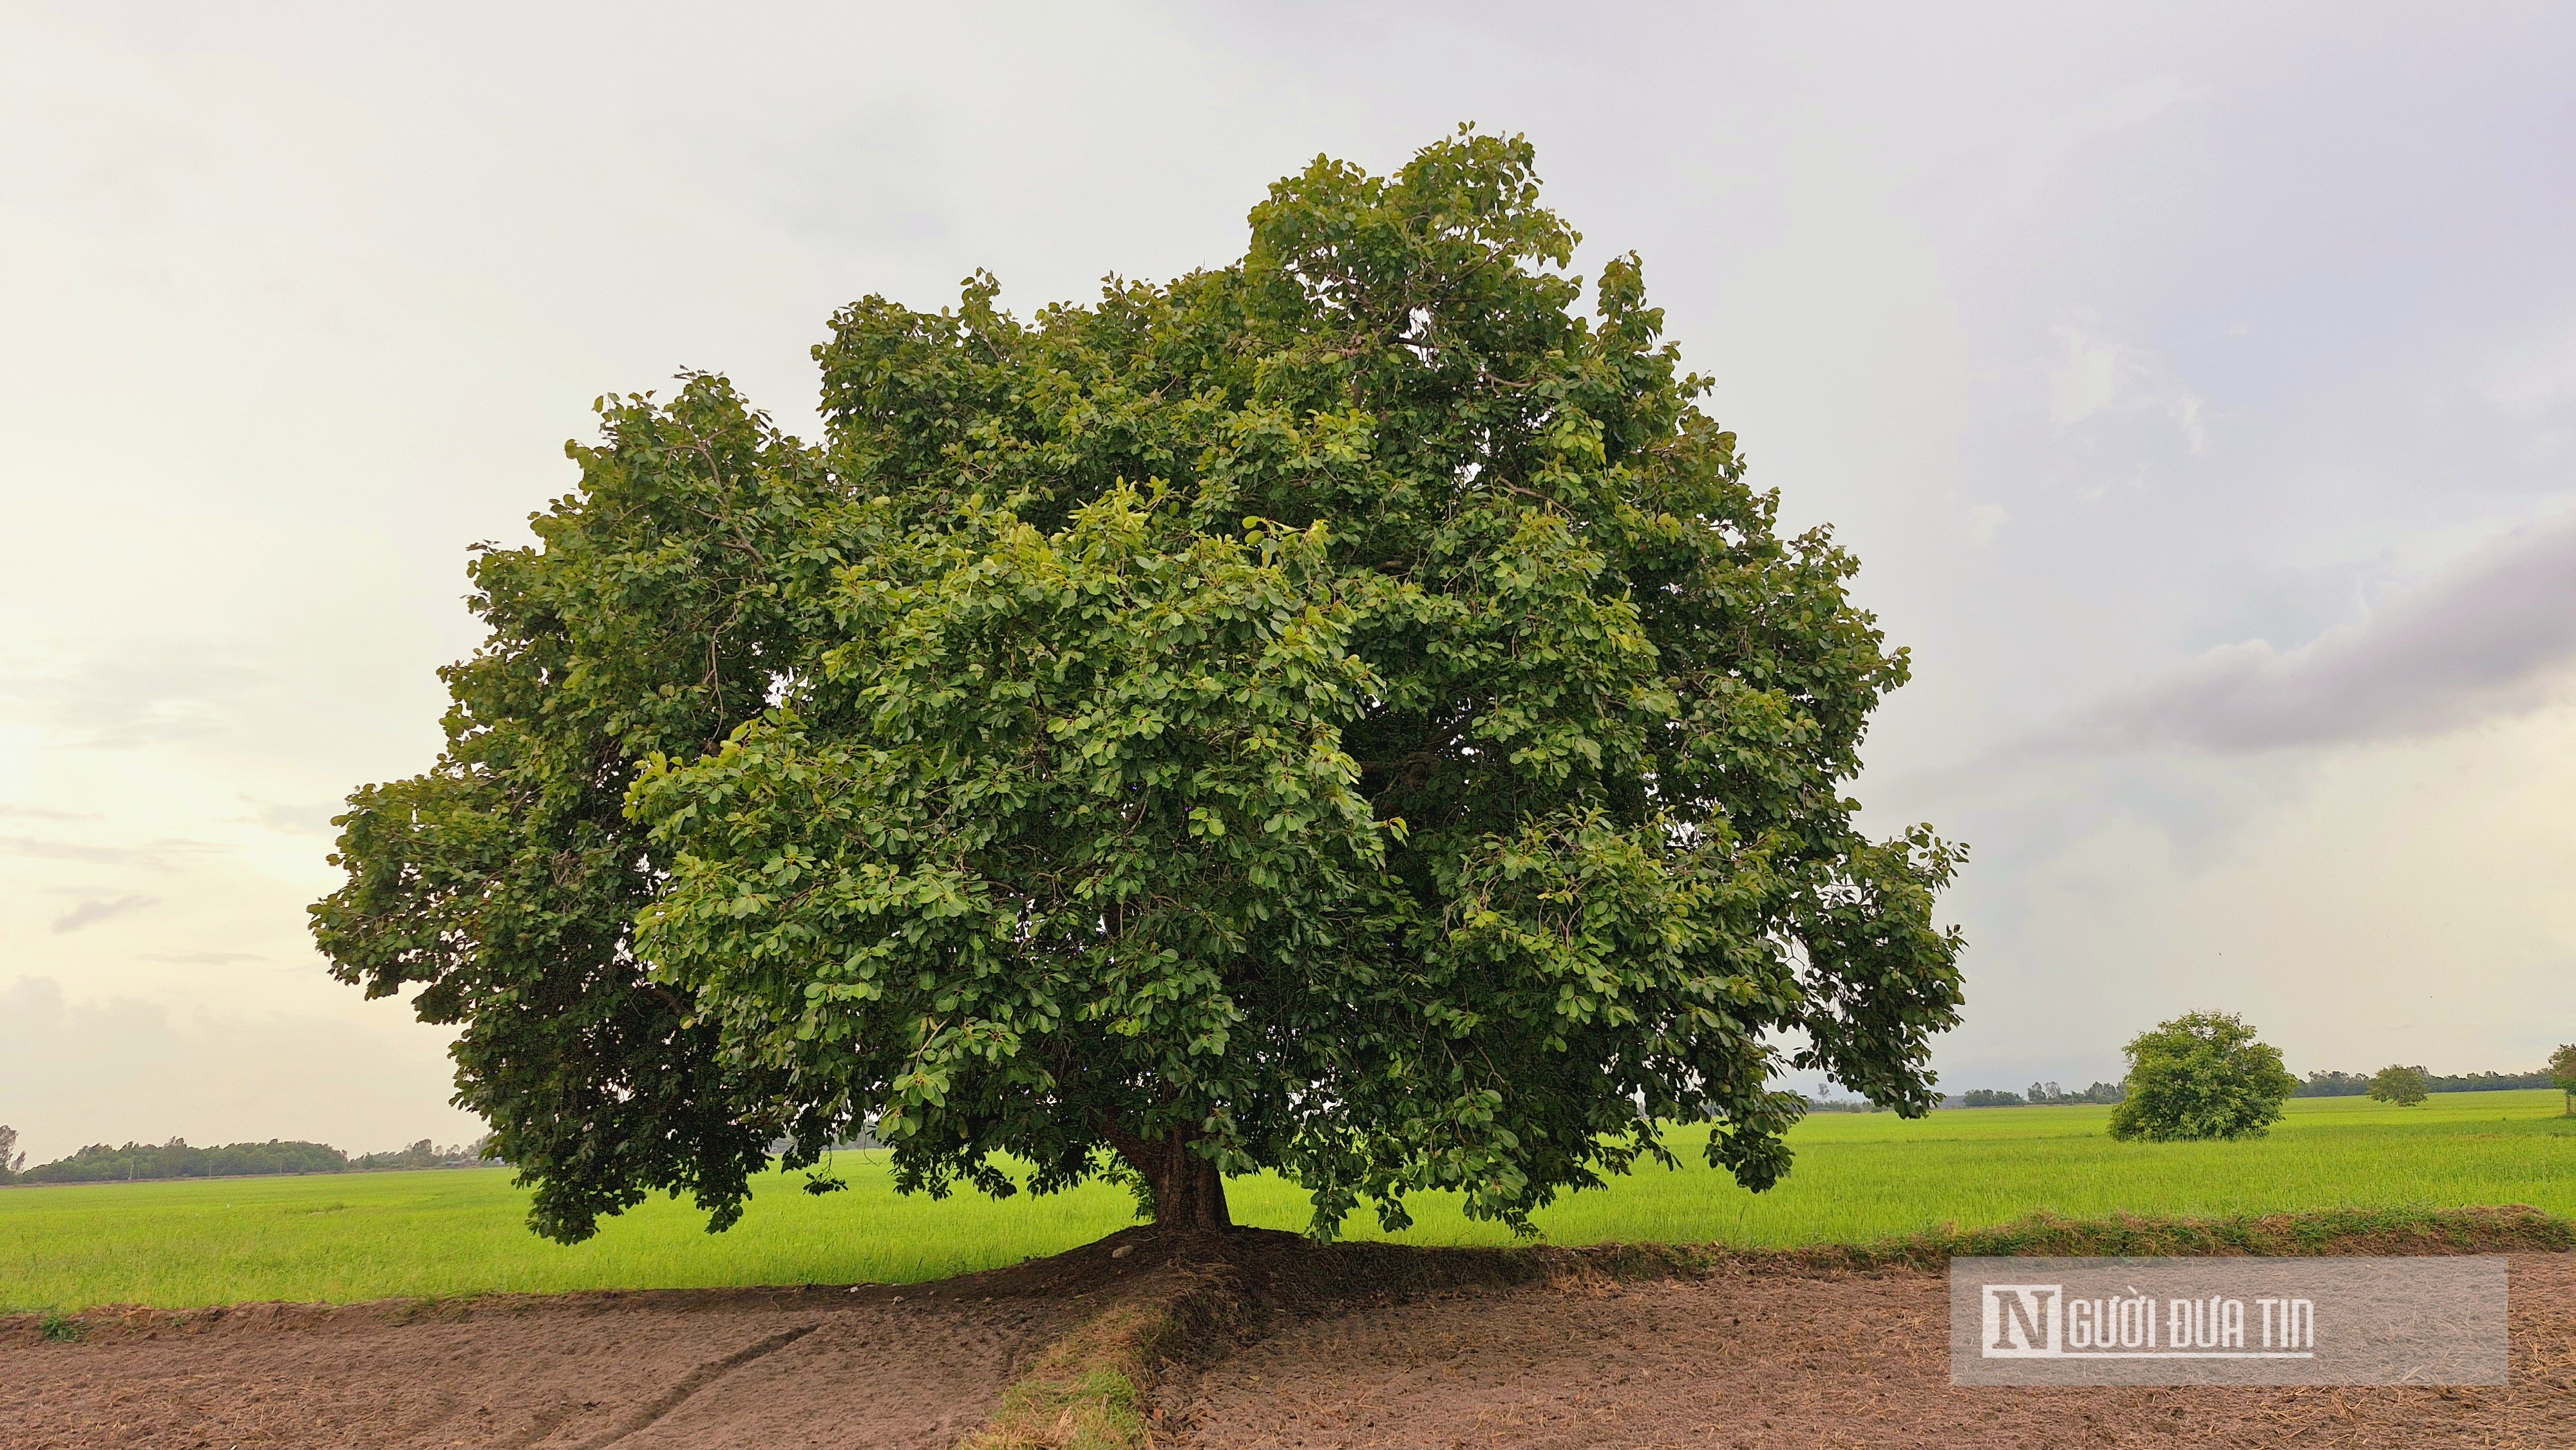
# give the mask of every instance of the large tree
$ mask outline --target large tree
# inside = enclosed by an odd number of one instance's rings
[[[488,643],[449,671],[448,749],[428,774],[353,795],[337,858],[349,880],[314,912],[338,975],[458,1027],[459,1095],[536,1189],[535,1226],[570,1240],[653,1189],[687,1190],[727,1225],[775,1139],[795,1166],[872,1121],[906,1189],[1012,1191],[1005,1154],[1041,1192],[1124,1166],[1165,1224],[1223,1226],[1225,1174],[1274,1167],[1307,1189],[1323,1236],[1364,1200],[1397,1225],[1410,1191],[1460,1189],[1469,1214],[1507,1221],[1664,1150],[1663,1124],[1709,1124],[1705,1155],[1757,1190],[1778,1179],[1800,1097],[1769,1086],[1784,1067],[1815,1068],[1908,1115],[1932,1105],[1927,1040],[1957,1020],[1959,939],[1932,915],[1960,853],[1924,828],[1871,840],[1844,794],[1871,711],[1908,667],[1844,590],[1856,562],[1820,529],[1784,540],[1731,435],[1700,411],[1631,256],[1604,265],[1582,317],[1570,229],[1540,205],[1528,145],[1463,131],[1384,179],[1327,159],[1271,188],[1238,263],[1014,319],[979,273],[956,308],[927,315],[872,296],[838,314],[819,348],[827,429],[818,444],[787,437],[717,377],[601,403],[603,442],[573,449],[581,485],[534,520],[536,547],[485,547],[471,566]]]

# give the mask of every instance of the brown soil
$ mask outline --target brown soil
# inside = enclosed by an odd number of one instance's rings
[[[201,1311],[102,1310],[83,1315],[84,1342],[45,1342],[33,1317],[0,1321],[0,1441],[17,1450],[59,1447],[524,1447],[528,1450],[660,1450],[664,1447],[946,1447],[980,1426],[1028,1358],[1084,1313],[1095,1287],[1053,1262],[922,1287],[598,1294],[327,1307],[267,1304]]]
[[[1071,1382],[1105,1364],[1151,1387],[1154,1443],[1188,1447],[1637,1446],[2517,1446],[2576,1447],[2576,1253],[2513,1253],[2513,1382],[2503,1390],[1990,1390],[1949,1386],[1944,1278],[1923,1266],[1809,1255],[1731,1256],[1662,1249],[1420,1252],[1359,1243],[1320,1250],[1291,1236],[1247,1231],[1193,1238],[1129,1232],[1058,1258],[928,1286],[497,1297],[466,1302],[90,1311],[84,1343],[44,1342],[34,1317],[0,1320],[0,1441],[11,1447],[656,1447],[947,1446],[988,1424],[1010,1383]],[[1049,1408],[1016,1443],[1046,1443]],[[2395,1248],[2357,1239],[2343,1251]]]
[[[2576,1446],[2576,1254],[2513,1254],[2510,1384],[2500,1389],[1992,1389],[1949,1385],[1946,1279],[1918,1269],[1793,1274],[1752,1263],[1716,1264],[1706,1277],[1645,1282],[1563,1281],[1515,1288],[1447,1290],[1401,1303],[1292,1320],[1162,1396],[1171,1439],[1197,1450],[1350,1447],[1864,1447],[2283,1446],[2298,1447]]]

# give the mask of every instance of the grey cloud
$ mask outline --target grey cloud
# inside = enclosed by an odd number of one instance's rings
[[[771,185],[785,219],[802,237],[841,248],[892,249],[947,241],[953,230],[946,203],[933,184],[935,147],[921,116],[890,110],[846,122],[837,132],[787,149]]]
[[[250,819],[263,827],[285,834],[309,835],[330,838],[337,835],[332,819],[349,808],[344,803],[298,804],[252,802],[256,809]]]
[[[61,743],[90,748],[119,749],[201,738],[221,732],[227,716],[220,700],[264,679],[262,671],[199,647],[157,643],[86,661],[70,667],[38,671],[15,670],[0,677],[0,699],[50,726]]]
[[[58,934],[74,932],[99,923],[155,904],[155,898],[138,895],[127,895],[114,898],[90,900],[81,903],[52,923],[52,930]]]
[[[723,164],[701,167],[696,174],[728,194],[745,210],[774,213],[800,240],[838,252],[894,252],[947,241],[954,231],[951,205],[943,190],[956,175],[941,153],[948,138],[934,127],[936,116],[922,101],[896,98],[841,116],[798,123],[773,120],[748,144],[737,134],[722,149]],[[703,152],[714,134],[697,117],[675,111],[665,141],[685,153]]]
[[[2169,743],[2221,753],[2439,734],[2484,719],[2520,713],[2542,703],[2560,672],[2576,657],[2576,511],[2551,517],[2490,542],[2411,588],[2387,598],[2362,619],[2285,653],[2260,640],[2212,649],[2165,678],[2103,705],[2075,722],[2057,744],[2118,749]]]
[[[134,866],[154,870],[173,870],[170,854],[208,851],[215,848],[202,843],[169,838],[132,847],[99,846],[50,838],[23,836],[0,836],[0,854],[108,865]]]

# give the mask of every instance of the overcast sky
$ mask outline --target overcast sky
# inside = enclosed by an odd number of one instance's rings
[[[2242,1011],[2303,1070],[2528,1068],[2576,1032],[2576,37],[2567,6],[1420,6],[739,7],[0,4],[0,891],[0,1113],[39,1160],[94,1140],[316,1137],[360,1150],[477,1131],[451,1107],[443,1038],[323,974],[302,907],[333,885],[327,819],[353,785],[418,773],[436,752],[440,666],[475,645],[461,571],[471,542],[525,539],[525,516],[575,482],[561,449],[600,392],[658,387],[683,366],[727,372],[791,427],[811,428],[813,344],[834,307],[872,291],[935,308],[981,265],[1018,310],[1235,258],[1264,185],[1323,151],[1384,171],[1461,121],[1528,136],[1588,263],[1635,248],[1673,333],[1794,526],[1830,521],[1865,562],[1857,589],[1919,666],[1877,725],[1859,794],[1881,828],[1926,818],[1975,850],[1947,909],[1969,935],[1967,1022],[1936,1053],[1948,1089],[2118,1077],[2125,1038],[2182,1009]]]

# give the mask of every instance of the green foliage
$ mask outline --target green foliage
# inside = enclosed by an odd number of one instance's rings
[[[2161,1024],[2127,1044],[2127,1094],[2110,1115],[2111,1136],[2123,1140],[2239,1139],[2262,1136],[2280,1117],[2298,1081],[2283,1068],[2279,1050],[2256,1040],[2253,1029],[2235,1015],[2197,1011]]]
[[[727,1227],[774,1138],[797,1166],[872,1121],[904,1189],[1066,1190],[1122,1156],[1166,1215],[1223,1214],[1218,1174],[1274,1168],[1302,1187],[1323,1237],[1364,1200],[1396,1228],[1413,1193],[1457,1192],[1469,1215],[1519,1227],[1560,1193],[1668,1154],[1661,1121],[1705,1123],[1704,1157],[1756,1189],[1779,1179],[1800,1100],[1767,1084],[1781,1067],[1814,1068],[1908,1115],[1929,1108],[1928,1039],[1957,1020],[1959,942],[1931,913],[1961,854],[1925,829],[1871,841],[1844,796],[1869,714],[1908,668],[1844,591],[1857,564],[1821,530],[1783,540],[1730,435],[1701,413],[1631,256],[1605,266],[1582,318],[1569,228],[1539,205],[1528,145],[1464,132],[1384,179],[1326,159],[1271,188],[1239,263],[1016,320],[979,274],[956,310],[918,314],[873,296],[840,312],[821,347],[826,439],[788,439],[717,378],[690,377],[674,400],[602,400],[603,444],[574,450],[581,487],[535,521],[538,548],[484,551],[473,568],[487,645],[449,672],[448,750],[432,773],[353,795],[337,858],[349,881],[315,909],[317,938],[341,977],[457,1027],[460,1094],[535,1188],[534,1226],[573,1241],[655,1189],[692,1192]]]
[[[210,1148],[194,1148],[175,1137],[164,1144],[88,1145],[66,1158],[26,1170],[19,1178],[29,1183],[68,1183],[343,1172],[349,1165],[345,1154],[329,1145],[307,1142],[239,1143]]]
[[[1972,1089],[1964,1094],[1961,1101],[1963,1107],[1976,1108],[2023,1106],[2026,1102],[2021,1095],[2006,1090]]]
[[[2420,1066],[2390,1065],[2372,1076],[2368,1095],[2374,1100],[2400,1106],[2421,1105],[2428,1098],[2427,1074]]]
[[[16,1128],[0,1123],[0,1184],[12,1181],[18,1171],[24,1167],[25,1155],[16,1148],[18,1133]]]
[[[2562,1092],[2566,1100],[2566,1112],[2576,1116],[2576,1044],[2564,1044],[2556,1050],[2549,1061],[2548,1070],[2552,1084]]]
[[[44,1342],[75,1343],[87,1339],[87,1325],[76,1317],[57,1312],[48,1312],[39,1321],[39,1336]]]

